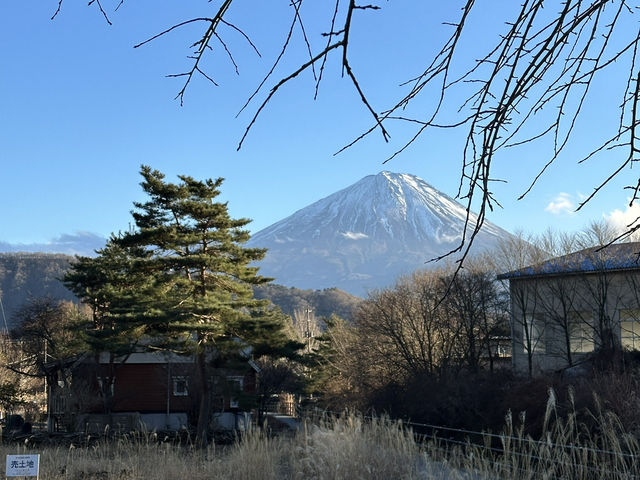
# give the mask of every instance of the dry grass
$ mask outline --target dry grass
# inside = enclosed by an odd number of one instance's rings
[[[295,437],[267,437],[258,431],[251,432],[234,445],[226,447],[212,447],[205,451],[157,442],[152,435],[136,439],[125,439],[115,442],[99,442],[91,447],[49,448],[37,449],[24,446],[4,445],[0,448],[0,454],[41,453],[41,479],[57,480],[174,479],[189,478],[189,480],[212,479],[264,480],[289,478],[296,479],[402,479],[419,478],[423,455],[411,432],[404,430],[400,424],[384,419],[365,420],[353,414],[341,419],[327,420],[318,425],[307,424]]]
[[[640,453],[640,446],[636,437],[625,432],[616,415],[599,410],[591,414],[590,429],[577,421],[578,415],[573,409],[563,419],[557,416],[554,391],[550,391],[544,422],[542,439],[536,440],[523,434],[525,417],[518,418],[518,426],[514,426],[511,414],[507,414],[504,432],[498,435],[485,434],[479,443],[446,444],[436,439],[428,443],[427,449],[431,459],[444,461],[454,469],[475,474],[474,478],[563,479],[577,480],[606,479],[627,479],[640,477],[640,465],[635,461]]]
[[[417,443],[412,432],[399,423],[383,418],[367,420],[355,415],[309,423],[295,436],[268,438],[258,431],[249,434],[232,446],[211,448],[205,451],[158,442],[153,435],[114,442],[100,442],[91,447],[51,448],[35,449],[5,445],[0,447],[0,453],[41,453],[41,479],[51,480],[172,479],[221,479],[264,480],[290,478],[295,479],[461,479],[517,478],[522,479],[554,478],[575,479],[626,479],[640,475],[640,468],[632,459],[640,453],[636,439],[624,433],[615,417],[601,412],[593,414],[597,429],[589,431],[577,423],[575,413],[561,421],[556,418],[554,396],[551,395],[547,410],[544,436],[539,442],[525,437],[508,415],[504,432],[499,435],[485,435],[479,445],[466,441],[456,443],[434,438],[422,444]]]

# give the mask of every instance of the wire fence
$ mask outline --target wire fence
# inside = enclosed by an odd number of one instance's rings
[[[622,432],[602,430],[593,436],[578,431],[576,426],[561,425],[554,430],[547,432],[545,440],[537,440],[525,435],[520,431],[515,434],[508,431],[500,434],[410,421],[387,420],[400,428],[409,430],[433,460],[446,462],[459,468],[477,471],[480,464],[484,472],[489,470],[500,478],[553,478],[598,479],[605,478],[628,479],[640,479],[640,449],[635,438]],[[301,416],[314,423],[324,420],[339,418],[348,413],[322,410],[300,411]],[[360,416],[363,420],[372,421],[381,419],[371,416]],[[608,448],[597,447],[598,443],[612,446]],[[585,444],[577,443],[581,439]]]

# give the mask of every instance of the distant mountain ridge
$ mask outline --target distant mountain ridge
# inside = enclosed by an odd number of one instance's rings
[[[361,298],[353,296],[346,292],[335,288],[330,288],[322,290],[303,290],[292,287],[287,287],[275,284],[254,285],[254,297],[261,299],[267,299],[279,307],[284,313],[293,317],[297,311],[300,312],[310,308],[314,316],[320,318],[328,318],[334,314],[348,321],[352,321],[355,310],[362,301]]]
[[[0,300],[4,310],[0,314],[0,331],[5,328],[5,319],[9,329],[15,327],[14,314],[25,302],[36,298],[49,297],[59,300],[75,300],[74,295],[64,286],[60,280],[75,257],[63,254],[41,253],[22,253],[0,253]]]
[[[95,256],[95,250],[103,248],[107,239],[99,235],[89,232],[79,231],[71,234],[62,234],[45,243],[11,243],[0,240],[0,252],[11,253],[40,253],[44,252],[57,253],[71,255],[77,254],[87,256]]]
[[[60,280],[76,257],[62,254],[42,253],[23,253],[0,253],[0,307],[0,331],[5,329],[5,318],[9,330],[17,326],[14,315],[28,300],[48,297],[57,300],[65,300],[78,301]],[[254,290],[256,298],[265,298],[270,300],[281,308],[286,314],[293,315],[296,310],[311,308],[317,317],[328,317],[334,313],[349,321],[360,299],[337,289],[328,289],[320,291],[303,290],[270,284],[256,286]]]
[[[296,308],[311,306],[317,315],[326,316],[333,312],[348,317],[356,301],[335,288],[363,297],[370,290],[393,284],[398,276],[427,266],[427,261],[456,247],[462,236],[466,211],[463,206],[414,175],[382,172],[377,175],[371,175],[348,187],[306,207],[255,234],[249,242],[249,246],[268,248],[267,257],[258,264],[262,275],[275,278],[275,285],[255,293],[262,298],[269,298],[289,313]],[[59,280],[74,257],[62,254],[28,253],[0,253],[0,297],[9,324],[14,313],[27,299],[45,296],[61,299],[74,299]],[[492,248],[500,238],[510,236],[508,232],[486,221],[474,244],[474,251],[480,251]],[[276,285],[296,288],[283,289]],[[471,215],[472,222],[477,219]]]
[[[466,216],[466,208],[415,175],[386,172],[371,175],[294,213],[290,216],[258,232],[251,238],[249,245],[268,249],[267,256],[260,264],[262,274],[276,278],[276,283],[301,288],[320,289],[334,286],[359,296],[365,295],[368,289],[375,289],[392,284],[398,276],[425,267],[428,260],[448,252],[457,246],[462,238]],[[474,242],[473,250],[477,252],[493,248],[499,239],[511,234],[491,223],[486,221]],[[470,220],[473,227],[478,218],[472,212]]]

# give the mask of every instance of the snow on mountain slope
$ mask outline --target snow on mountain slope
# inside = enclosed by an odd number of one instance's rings
[[[369,290],[393,284],[398,275],[426,267],[425,262],[456,247],[462,237],[466,215],[466,208],[414,175],[385,172],[368,176],[356,183],[300,210],[288,217],[256,233],[249,242],[250,246],[268,248],[267,257],[260,263],[262,275],[275,277],[277,283],[300,288],[326,288],[335,286],[357,295],[363,295]],[[487,221],[473,245],[477,251],[493,247],[499,238],[510,234]],[[471,215],[472,222],[477,216]]]

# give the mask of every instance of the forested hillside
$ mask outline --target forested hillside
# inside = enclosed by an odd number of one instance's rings
[[[14,315],[18,308],[31,298],[49,297],[64,300],[75,300],[74,296],[59,280],[75,257],[62,254],[34,253],[0,253],[0,297],[9,329],[14,327]],[[321,290],[303,290],[276,285],[264,285],[256,287],[255,294],[257,298],[267,298],[277,305],[287,314],[293,315],[296,310],[312,309],[316,317],[328,317],[334,313],[345,319],[351,319],[353,307],[362,300],[336,288]],[[0,311],[0,329],[4,329],[4,318]]]
[[[50,297],[57,299],[71,300],[75,298],[59,280],[67,269],[73,257],[62,254],[28,253],[0,253],[0,297],[9,329],[13,327],[13,317],[15,312],[23,303],[31,298]],[[4,319],[0,311],[0,327],[4,329]]]
[[[331,288],[320,290],[305,290],[274,284],[254,286],[254,293],[257,298],[267,298],[280,307],[284,313],[293,316],[296,311],[304,311],[307,307],[311,309],[316,317],[321,317],[328,318],[331,314],[335,314],[347,320],[351,320],[354,308],[363,300],[337,288]]]

